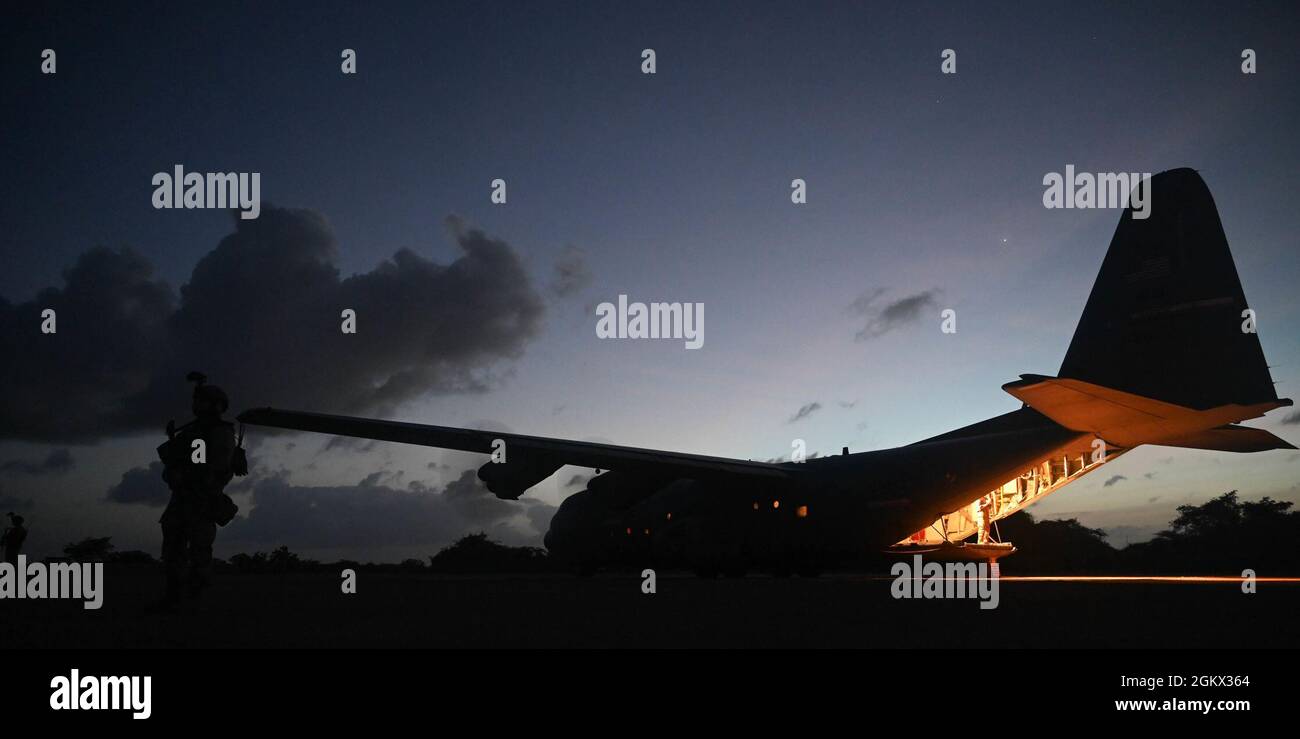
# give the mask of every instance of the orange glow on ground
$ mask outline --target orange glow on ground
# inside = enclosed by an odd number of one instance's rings
[[[1238,584],[1249,581],[1259,583],[1300,584],[1300,577],[1266,577],[1244,578],[1237,576],[1053,576],[1012,576],[1002,575],[996,579],[1006,582],[1091,582],[1102,583],[1106,582],[1161,583],[1233,583]],[[968,578],[922,577],[916,579],[943,581]],[[893,581],[896,577],[878,576],[867,579]],[[969,578],[973,579],[988,579],[986,578]]]
[[[1033,582],[1209,582],[1240,583],[1248,581],[1268,583],[1300,583],[1300,577],[1265,577],[1245,578],[1238,576],[1003,576],[999,579],[1006,581]]]

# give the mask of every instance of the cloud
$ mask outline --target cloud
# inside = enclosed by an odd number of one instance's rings
[[[511,501],[501,499],[490,493],[477,476],[476,471],[471,469],[463,472],[461,476],[447,485],[443,492],[443,496],[453,508],[470,524],[476,526],[484,526],[512,516],[518,512],[518,506]]]
[[[534,499],[507,501],[498,499],[485,489],[473,470],[468,470],[439,492],[417,481],[404,490],[381,485],[363,486],[295,486],[281,476],[264,477],[251,483],[250,511],[231,522],[220,536],[232,546],[253,548],[286,545],[293,549],[340,549],[372,550],[388,547],[425,546],[431,553],[465,534],[483,530],[491,531],[495,538],[538,543],[556,507]]]
[[[318,487],[290,485],[283,473],[237,479],[226,491],[235,495],[248,494],[247,504],[241,500],[241,514],[224,529],[220,537],[240,546],[265,548],[286,544],[292,548],[373,550],[388,547],[427,546],[432,552],[465,534],[487,529],[497,540],[538,545],[557,507],[535,499],[502,500],[489,493],[471,468],[439,491],[419,481],[412,481],[405,490],[394,487],[402,473],[376,472],[355,485]],[[158,462],[129,470],[108,491],[106,499],[118,503],[162,507],[168,502],[171,493],[161,478],[162,464]],[[30,501],[15,501],[0,495],[0,507],[30,507]]]
[[[819,402],[814,401],[800,407],[796,413],[786,423],[794,423],[807,417],[823,407]]]
[[[570,245],[561,252],[554,265],[554,275],[550,287],[551,291],[558,297],[565,297],[580,290],[590,284],[592,280],[592,275],[586,261],[585,251]]]
[[[184,373],[199,368],[230,393],[233,409],[270,405],[327,412],[384,414],[406,400],[429,394],[483,391],[493,386],[540,328],[545,306],[512,246],[452,217],[446,223],[461,255],[442,265],[403,248],[369,272],[341,277],[334,234],[324,217],[313,211],[265,207],[257,220],[234,220],[236,230],[200,259],[179,292],[153,275],[152,264],[130,249],[91,249],[64,273],[64,287],[43,289],[33,300],[15,306],[0,298],[0,385],[24,390],[0,395],[0,437],[42,441],[90,441],[118,433],[154,429],[167,418],[183,415],[188,404]],[[40,333],[40,313],[46,307],[57,310],[57,334]],[[341,333],[342,310],[356,311],[356,334]],[[75,422],[50,408],[77,409]]]
[[[6,358],[0,365],[0,385],[22,391],[0,393],[0,438],[22,438],[45,441],[94,439],[109,431],[128,427],[123,418],[123,397],[142,388],[151,379],[150,359],[156,359],[165,344],[167,318],[174,313],[179,298],[167,284],[153,277],[153,267],[135,251],[95,248],[81,255],[73,266],[63,272],[64,288],[44,288],[30,302],[14,305],[0,297],[0,354]],[[57,332],[44,335],[40,329],[42,310],[54,309]],[[50,410],[55,408],[76,409],[75,421]]]
[[[360,438],[361,437],[334,436],[316,453],[319,455],[335,451],[350,451],[358,453],[367,453],[373,450],[378,444],[376,440]]]
[[[540,535],[544,534],[549,529],[550,521],[558,507],[535,499],[521,498],[519,502],[523,502],[525,506],[524,514],[532,529]]]
[[[29,498],[20,498],[0,492],[0,513],[30,511],[34,506],[34,501]]]
[[[42,461],[22,460],[12,460],[0,465],[0,472],[38,476],[60,474],[69,471],[75,466],[75,462],[68,448],[59,448],[51,451]]]
[[[132,468],[123,474],[121,480],[107,490],[106,499],[113,502],[128,504],[139,504],[152,507],[161,507],[166,505],[170,498],[170,490],[162,478],[163,466],[161,462],[155,461],[147,467]]]
[[[1119,482],[1128,479],[1122,475],[1114,475],[1105,481],[1103,484],[1104,487],[1109,487]]]
[[[877,288],[856,298],[846,309],[849,314],[867,319],[865,325],[856,335],[857,341],[862,341],[877,338],[889,332],[915,322],[921,317],[924,309],[936,306],[936,297],[939,290],[929,290],[918,293],[881,305],[878,301],[888,291],[884,288]]]

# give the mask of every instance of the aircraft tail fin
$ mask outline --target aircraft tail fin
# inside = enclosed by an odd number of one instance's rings
[[[1057,377],[1072,379],[1201,411],[1227,404],[1253,405],[1278,400],[1257,334],[1243,329],[1248,306],[1213,198],[1198,172],[1180,168],[1155,175],[1145,182],[1147,218],[1135,218],[1132,206],[1124,211]]]

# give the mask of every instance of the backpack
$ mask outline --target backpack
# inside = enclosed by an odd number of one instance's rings
[[[217,525],[224,527],[233,519],[239,510],[238,506],[228,494],[221,492],[214,496],[207,507],[206,513]]]

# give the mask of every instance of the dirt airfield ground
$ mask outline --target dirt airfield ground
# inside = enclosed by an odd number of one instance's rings
[[[147,568],[117,568],[107,571],[103,609],[85,611],[79,601],[7,601],[0,604],[0,648],[339,648],[572,647],[731,648],[770,647],[930,648],[1007,647],[1050,648],[1263,648],[1300,646],[1300,583],[1259,583],[1257,593],[1246,594],[1234,583],[1096,582],[1002,582],[997,609],[981,610],[977,600],[899,600],[891,597],[889,579],[837,573],[812,579],[760,577],[706,580],[684,574],[660,573],[655,594],[643,594],[637,573],[610,573],[588,578],[559,575],[456,576],[359,572],[357,594],[343,595],[338,576],[325,573],[224,574],[202,599],[165,614],[149,610],[160,585],[157,572]]]

